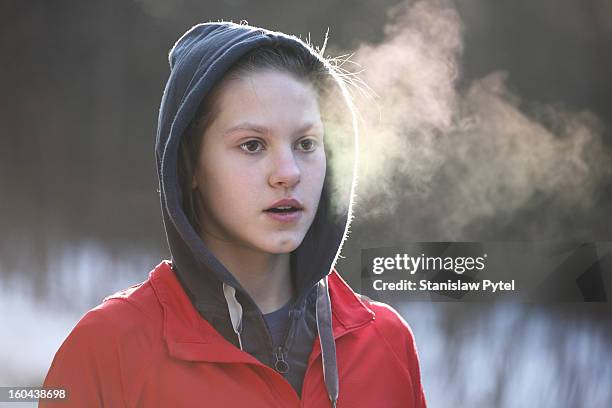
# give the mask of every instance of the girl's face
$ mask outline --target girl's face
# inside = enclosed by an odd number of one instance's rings
[[[274,70],[262,70],[228,81],[223,85],[216,102],[217,115],[204,134],[192,184],[199,189],[202,207],[200,214],[201,235],[204,240],[220,240],[259,251],[276,254],[292,252],[300,245],[316,214],[326,173],[326,157],[323,144],[324,134],[316,93],[309,84],[296,79],[290,74]],[[295,199],[302,208],[291,212],[278,212],[266,211],[283,199]]]

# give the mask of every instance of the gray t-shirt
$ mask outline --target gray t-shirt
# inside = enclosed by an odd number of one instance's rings
[[[281,346],[289,324],[289,306],[291,302],[289,302],[284,306],[277,310],[267,314],[262,314],[270,330],[273,341],[274,348],[275,347]]]

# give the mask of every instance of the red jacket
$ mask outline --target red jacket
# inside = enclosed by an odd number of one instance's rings
[[[103,303],[85,314],[58,350],[44,383],[45,388],[67,388],[68,399],[61,403],[40,402],[39,407],[55,406],[70,407],[266,407],[329,407],[330,403],[323,379],[319,338],[315,339],[304,380],[301,400],[288,382],[277,372],[225,340],[195,309],[177,279],[168,262],[164,261],[151,272],[147,280],[106,298]],[[390,306],[361,299],[335,271],[328,278],[333,315],[333,331],[336,342],[340,391],[337,408],[361,407],[405,408],[426,406],[420,376],[418,358],[412,333],[406,322]]]

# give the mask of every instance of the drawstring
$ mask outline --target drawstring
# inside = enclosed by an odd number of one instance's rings
[[[235,294],[235,288],[224,283],[223,284],[223,292],[227,302],[231,321],[234,332],[237,334],[238,338],[239,345],[241,350],[243,350],[242,342],[241,340],[242,322],[243,308],[237,300]]]
[[[331,304],[326,276],[319,283],[317,289],[316,314],[317,329],[319,336],[322,354],[323,376],[330,400],[333,408],[336,407],[339,391],[339,383],[336,356],[336,347],[332,327],[332,321]]]

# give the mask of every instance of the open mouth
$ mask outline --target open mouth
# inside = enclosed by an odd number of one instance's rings
[[[302,210],[295,207],[275,207],[273,208],[272,208],[265,210],[266,212],[281,213],[290,213],[300,211]]]

